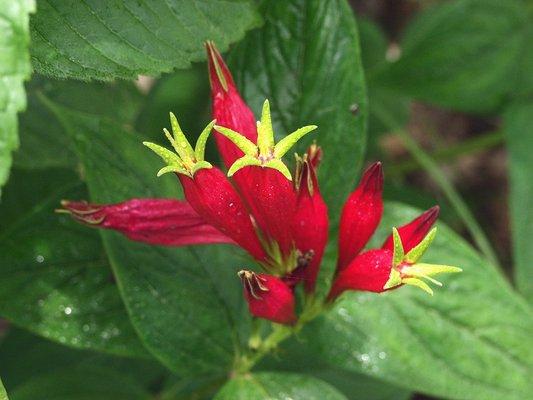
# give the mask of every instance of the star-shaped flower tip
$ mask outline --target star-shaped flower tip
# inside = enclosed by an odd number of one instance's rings
[[[314,125],[311,125],[302,127],[288,135],[276,144],[274,140],[274,134],[272,126],[270,108],[268,100],[265,100],[263,106],[261,120],[257,122],[257,128],[258,134],[257,145],[248,139],[243,135],[226,127],[215,125],[215,129],[234,143],[238,148],[244,152],[244,156],[235,161],[231,166],[228,172],[228,176],[231,176],[241,169],[247,166],[258,166],[276,169],[284,175],[287,179],[292,180],[291,173],[281,159],[302,137],[318,127]]]
[[[174,114],[170,112],[170,116],[172,131],[172,136],[166,128],[164,130],[165,135],[170,142],[175,151],[175,153],[159,145],[149,142],[143,142],[144,145],[148,147],[155,153],[160,156],[167,165],[158,171],[157,177],[169,172],[173,172],[186,175],[192,178],[197,171],[203,168],[210,168],[213,166],[204,159],[206,143],[216,121],[214,120],[209,123],[199,136],[194,149],[193,149],[182,130]]]
[[[393,240],[394,244],[393,251],[393,263],[389,278],[383,289],[390,289],[403,284],[415,286],[423,290],[433,296],[433,291],[423,279],[442,287],[442,283],[432,277],[444,273],[453,273],[462,272],[462,269],[454,266],[436,264],[418,263],[418,261],[426,251],[436,235],[437,228],[433,228],[420,243],[405,254],[403,245],[398,230],[393,227]]]

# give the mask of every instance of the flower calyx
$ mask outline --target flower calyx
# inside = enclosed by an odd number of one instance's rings
[[[170,117],[172,132],[172,136],[166,128],[164,130],[165,135],[170,142],[175,151],[173,152],[164,147],[151,142],[143,142],[143,144],[149,148],[168,164],[157,172],[158,177],[166,173],[172,172],[185,175],[192,178],[197,171],[204,168],[212,168],[211,164],[205,160],[205,149],[207,140],[216,122],[215,120],[211,121],[198,137],[194,150],[182,130],[174,114],[170,112]]]
[[[433,278],[433,276],[444,273],[453,273],[462,272],[462,269],[454,266],[436,264],[418,263],[418,261],[427,250],[436,235],[437,228],[433,228],[420,243],[405,254],[404,247],[399,233],[397,229],[393,227],[393,257],[392,266],[388,281],[384,285],[383,289],[390,289],[405,284],[417,287],[429,294],[433,296],[433,291],[425,281],[426,280],[438,286],[442,286],[441,282]]]
[[[231,176],[241,169],[247,166],[257,166],[275,169],[284,175],[288,180],[292,180],[291,173],[281,159],[302,137],[318,127],[314,125],[310,125],[300,128],[288,135],[277,143],[275,144],[269,103],[266,99],[263,105],[261,120],[257,122],[257,129],[258,133],[257,144],[254,143],[241,134],[231,129],[221,126],[215,125],[215,129],[234,143],[238,148],[244,152],[244,156],[236,160],[231,166],[228,172],[228,176]]]

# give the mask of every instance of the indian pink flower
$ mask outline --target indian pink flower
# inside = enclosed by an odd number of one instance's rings
[[[393,227],[393,250],[386,248],[374,249],[361,253],[346,267],[338,274],[331,288],[328,299],[333,300],[346,290],[355,290],[376,292],[380,293],[406,284],[418,287],[431,295],[433,291],[425,281],[428,281],[442,287],[442,283],[432,277],[443,273],[461,272],[461,269],[453,266],[422,263],[418,262],[433,240],[436,233],[436,228],[432,229],[424,238],[406,253],[398,230]]]
[[[244,295],[248,305],[250,313],[255,317],[262,318],[281,324],[292,324],[296,322],[297,318],[295,312],[295,297],[291,288],[281,279],[275,276],[245,270],[241,270],[239,273],[243,286]]]
[[[268,99],[264,102],[260,120],[256,123],[253,113],[241,97],[230,73],[222,58],[212,43],[207,43],[214,120],[202,131],[193,149],[174,115],[170,114],[172,132],[164,131],[174,151],[149,142],[143,143],[161,157],[166,164],[157,174],[175,173],[183,189],[186,201],[170,199],[135,199],[116,204],[102,205],[65,201],[62,206],[76,220],[89,226],[118,230],[131,239],[153,244],[175,246],[221,243],[232,243],[247,251],[266,273],[260,273],[244,270],[239,273],[250,312],[253,316],[282,324],[293,324],[297,321],[294,289],[299,284],[303,284],[306,296],[313,296],[328,235],[328,208],[321,195],[316,171],[322,158],[322,150],[314,143],[303,156],[296,156],[296,169],[292,175],[282,158],[299,139],[316,129],[314,125],[301,127],[275,143]],[[342,211],[339,232],[339,253],[335,278],[328,298],[331,302],[346,290],[386,291],[407,284],[431,291],[423,279],[436,283],[432,276],[438,273],[458,271],[455,267],[439,266],[417,262],[433,238],[435,231],[428,232],[438,216],[438,208],[430,209],[412,222],[394,231],[394,236],[386,241],[381,249],[363,251],[380,222],[383,209],[382,193],[383,177],[381,163],[374,163],[364,174],[358,187],[350,194]],[[205,160],[205,145],[212,131],[228,174]]]

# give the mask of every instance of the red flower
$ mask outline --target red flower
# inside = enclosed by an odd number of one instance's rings
[[[266,319],[281,324],[292,324],[296,322],[295,307],[295,300],[294,295],[290,287],[281,279],[271,275],[263,274],[258,274],[251,271],[241,270],[239,274],[243,284],[243,289],[245,298],[248,303],[250,313],[255,317]]]
[[[317,155],[321,153],[321,149],[313,144],[303,158],[297,158],[297,162],[295,178],[295,188],[298,194],[296,209],[292,225],[295,245],[298,253],[298,268],[295,272],[296,276],[303,280],[306,292],[310,293],[314,291],[317,276],[328,237],[328,214],[327,207],[320,193],[315,169],[318,164]]]
[[[438,217],[440,209],[439,206],[434,206],[426,211],[409,223],[398,228],[398,231],[404,247],[405,251],[409,251],[414,247],[426,236]],[[391,234],[385,241],[381,248],[386,249],[393,250],[393,235]]]
[[[347,290],[369,291],[378,293],[398,287],[404,284],[412,285],[418,287],[432,295],[433,291],[424,280],[441,286],[443,285],[432,277],[437,274],[460,272],[462,269],[453,266],[419,263],[418,262],[433,240],[436,233],[436,228],[429,232],[426,237],[414,246],[410,251],[406,253],[397,229],[393,227],[393,251],[386,249],[373,249],[359,255],[344,269],[337,276],[328,295],[330,301],[335,299],[342,293]]]
[[[337,267],[338,271],[342,271],[357,255],[361,251],[375,231],[381,219],[383,211],[382,191],[383,185],[383,174],[381,164],[378,162],[371,165],[365,172],[358,187],[348,198],[344,206],[341,216],[339,232],[339,254]]]
[[[298,157],[294,179],[282,158],[298,140],[316,128],[313,124],[300,128],[275,143],[268,99],[264,102],[260,121],[256,123],[253,113],[240,96],[228,68],[212,43],[207,43],[214,120],[200,134],[194,149],[185,137],[174,114],[170,114],[172,133],[164,131],[175,152],[152,143],[144,143],[167,164],[157,174],[172,172],[177,175],[187,201],[147,199],[138,199],[111,205],[92,205],[82,202],[64,202],[63,206],[77,221],[93,226],[117,230],[134,240],[157,244],[178,246],[208,243],[232,243],[245,249],[269,274],[263,274],[245,271],[238,273],[244,285],[244,293],[252,315],[282,324],[296,323],[294,287],[303,281],[306,296],[313,296],[317,278],[328,236],[328,210],[320,192],[316,171],[322,157],[321,148],[313,144],[302,158]],[[375,163],[364,173],[359,185],[347,199],[340,218],[339,249],[336,276],[328,298],[331,302],[347,289],[381,292],[407,284],[432,292],[423,279],[440,284],[431,277],[438,273],[459,271],[454,267],[417,263],[434,236],[435,231],[428,232],[438,216],[438,207],[432,208],[410,223],[400,228],[384,243],[383,248],[361,252],[378,226],[383,210],[382,192],[383,176],[381,163]],[[228,171],[227,175],[204,159],[206,142],[213,129],[220,154]]]
[[[90,226],[120,231],[130,239],[157,245],[176,246],[199,244],[224,243],[235,243],[233,240],[206,222],[187,202],[170,199],[132,199],[121,203],[109,205],[90,204],[84,201],[78,202],[65,201],[61,203],[64,209],[78,221]]]
[[[212,110],[213,118],[217,120],[218,124],[229,128],[241,133],[248,139],[254,143],[257,141],[257,131],[255,118],[253,113],[243,100],[237,90],[232,77],[220,54],[212,42],[206,42],[206,48],[208,53],[209,77],[211,86],[212,106]],[[228,168],[239,158],[243,156],[243,152],[224,136],[216,132],[215,137],[219,151],[226,167]]]

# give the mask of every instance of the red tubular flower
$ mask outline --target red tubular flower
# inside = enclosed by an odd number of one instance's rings
[[[244,296],[248,303],[250,313],[255,317],[266,319],[281,324],[290,325],[296,322],[294,294],[288,285],[281,279],[271,275],[263,274],[258,274],[251,271],[242,270],[238,273],[243,285]]]
[[[227,243],[235,243],[232,239],[206,222],[187,202],[170,199],[133,199],[121,203],[105,205],[91,204],[83,201],[79,202],[62,201],[63,210],[57,210],[67,212],[76,220],[89,226],[119,231],[132,240],[158,245],[173,246],[180,246],[198,244]]]
[[[281,159],[292,146],[302,137],[316,128],[316,126],[307,126],[299,129],[285,137],[276,144],[272,127],[269,102],[265,101],[263,105],[261,120],[257,124],[258,133],[257,144],[247,139],[243,135],[228,128],[216,125],[215,129],[232,141],[243,151],[244,155],[233,163],[228,172],[228,176],[234,176],[242,194],[255,220],[265,236],[264,244],[272,258],[281,268],[275,272],[282,274],[291,273],[296,267],[296,254],[294,250],[294,238],[290,229],[296,210],[296,195],[291,181],[292,177],[288,169]]]
[[[381,164],[378,162],[371,165],[365,172],[358,187],[348,198],[343,209],[340,222],[339,235],[339,250],[337,270],[339,272],[343,270],[357,255],[364,247],[374,232],[380,222],[383,211],[382,191],[383,185],[383,176]]]
[[[212,105],[212,113],[218,124],[239,132],[255,144],[257,139],[257,131],[255,118],[251,110],[242,99],[234,83],[232,76],[218,51],[212,42],[207,42],[206,47],[208,55],[209,71],[209,76],[211,85]],[[228,139],[219,133],[215,131],[215,137],[219,151],[226,167],[228,168],[239,158],[243,156],[243,152]]]
[[[439,206],[434,206],[426,211],[409,223],[398,228],[398,231],[404,246],[405,251],[409,251],[414,247],[426,236],[438,217],[440,209]],[[386,249],[393,250],[393,237],[391,233],[385,241],[381,248]]]
[[[243,170],[237,171],[234,179],[247,182],[242,194],[255,220],[265,237],[265,247],[277,246],[283,258],[290,257],[294,247],[294,238],[290,228],[290,224],[296,209],[296,195],[292,183],[278,171],[273,169],[251,166]],[[277,253],[277,249],[271,248],[272,252]]]
[[[297,274],[302,276],[306,293],[314,292],[317,276],[328,237],[328,212],[327,207],[320,193],[314,165],[318,165],[316,156],[321,150],[316,146],[312,146],[303,158],[297,158],[297,164],[295,178],[295,188],[298,194],[295,214],[292,226],[292,231],[296,248],[299,256]]]
[[[353,261],[338,274],[333,284],[328,299],[334,299],[346,290],[356,290],[378,292],[383,292],[391,272],[393,255],[392,251],[384,249],[374,249],[362,253],[356,257]]]
[[[247,210],[242,200],[223,172],[215,167],[198,170],[192,178],[186,175],[180,174],[179,178],[184,190],[185,196],[197,212],[209,223],[231,238],[259,261],[266,261],[266,254],[261,245]]]
[[[176,154],[156,144],[145,142],[144,144],[161,157],[168,165],[159,171],[158,176],[168,172],[177,173],[184,190],[185,197],[197,213],[213,226],[232,239],[259,261],[264,262],[267,256],[262,247],[247,210],[237,192],[223,173],[204,160],[205,147],[208,136],[214,124],[214,121],[209,124],[200,135],[194,150],[187,140],[179,125],[175,116],[171,113],[172,136],[165,128],[165,133],[176,152]]]
[[[426,280],[437,285],[442,286],[440,282],[434,279],[433,276],[444,273],[451,273],[460,272],[461,268],[445,265],[418,263],[419,260],[426,251],[436,235],[436,227],[431,231],[406,254],[397,228],[393,228],[393,251],[386,249],[375,249],[367,251],[359,255],[344,269],[338,274],[331,288],[328,298],[329,302],[335,299],[346,290],[381,292],[399,287],[405,284],[417,287],[432,295],[433,291],[425,281]]]

